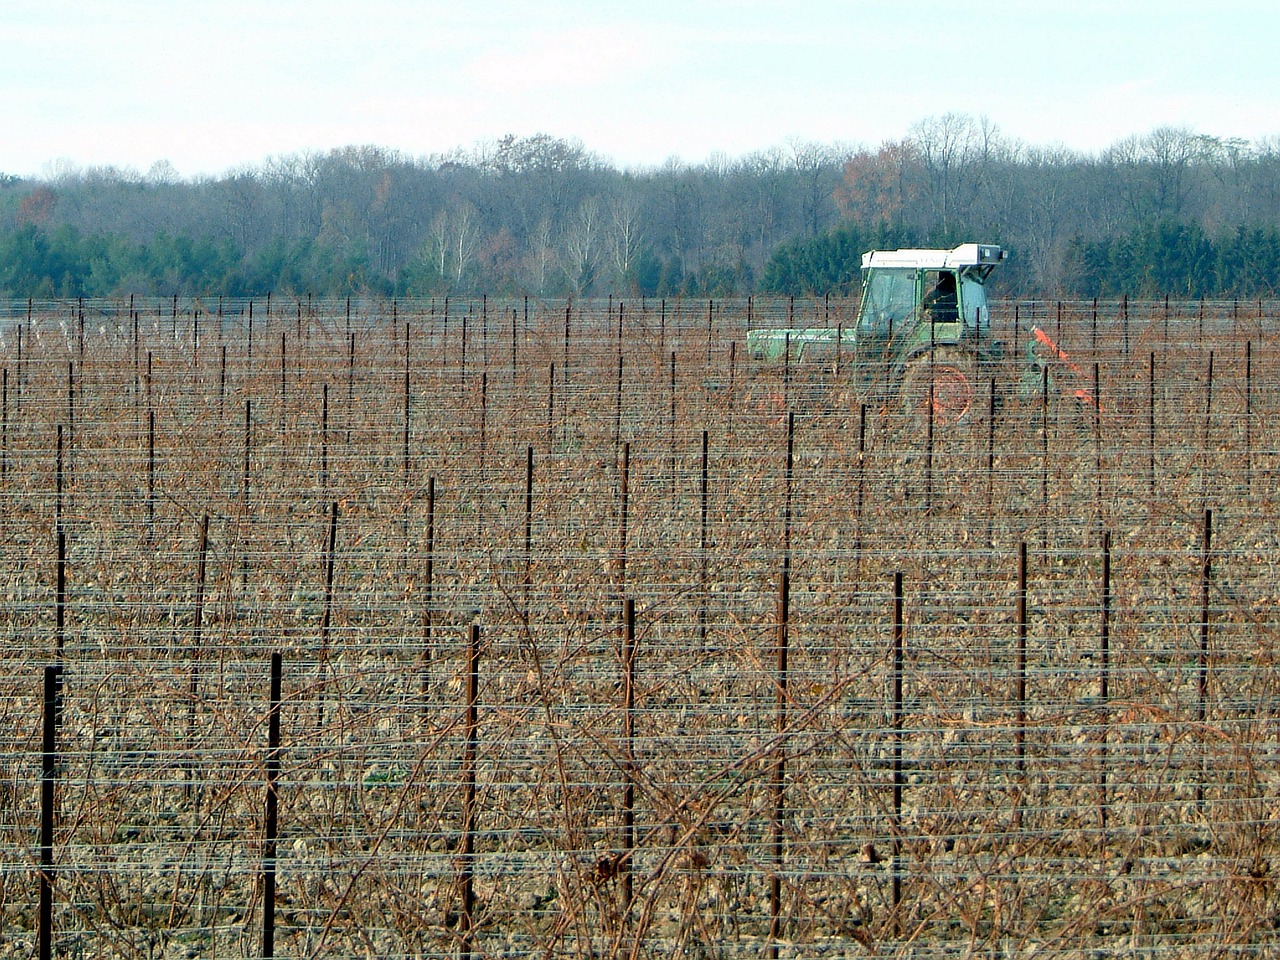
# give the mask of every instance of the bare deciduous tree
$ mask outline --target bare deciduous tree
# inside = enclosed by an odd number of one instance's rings
[[[630,192],[610,199],[608,206],[608,245],[615,274],[615,280],[625,286],[632,284],[636,258],[639,253],[643,236],[640,201],[638,197]]]
[[[602,224],[599,201],[593,197],[585,200],[579,205],[566,227],[563,238],[563,266],[566,280],[575,295],[583,295],[591,290],[596,280],[601,252]]]

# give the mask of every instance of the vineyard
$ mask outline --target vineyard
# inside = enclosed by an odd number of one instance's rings
[[[1280,303],[1220,301],[999,302],[991,312],[1005,354],[960,424],[943,423],[865,381],[856,356],[764,366],[746,358],[745,332],[759,326],[851,324],[857,304],[843,300],[8,301],[0,310],[0,957],[922,957],[1275,956],[1280,688],[1275,610],[1280,589]]]

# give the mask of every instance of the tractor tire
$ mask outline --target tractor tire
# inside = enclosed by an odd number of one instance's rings
[[[941,346],[917,355],[908,361],[903,370],[898,390],[898,407],[904,422],[912,427],[922,427],[927,424],[931,413],[935,435],[942,431],[966,432],[978,421],[984,418],[988,400],[979,369],[979,359],[974,353],[955,346]]]

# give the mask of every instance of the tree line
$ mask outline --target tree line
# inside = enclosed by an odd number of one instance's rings
[[[673,159],[653,169],[620,169],[573,141],[549,136],[509,137],[440,155],[413,158],[377,146],[278,156],[219,176],[183,180],[162,162],[147,172],[55,165],[39,178],[0,177],[0,297],[150,295],[365,294],[408,296],[455,294],[714,296],[767,292],[820,296],[853,288],[863,250],[897,246],[948,246],[969,240],[1002,243],[1013,255],[998,281],[1007,296],[1270,296],[1280,275],[1280,138],[1254,143],[1203,136],[1184,128],[1158,128],[1094,154],[1013,142],[985,119],[952,114],[919,121],[901,140],[870,148],[797,141],[746,156],[689,164]]]

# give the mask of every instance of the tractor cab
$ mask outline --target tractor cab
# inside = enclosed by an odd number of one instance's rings
[[[857,327],[859,344],[864,349],[874,344],[902,358],[935,345],[987,342],[990,334],[990,319],[985,288],[987,276],[1007,255],[1000,246],[968,242],[951,250],[907,249],[865,252],[862,259],[863,279],[862,298]]]
[[[857,322],[848,327],[766,328],[747,331],[748,356],[757,361],[832,361],[837,372],[847,357],[861,387],[885,397],[896,397],[898,405],[918,419],[919,410],[932,410],[932,422],[957,425],[972,420],[976,385],[988,380],[1002,352],[1001,345],[993,339],[985,283],[992,270],[1007,257],[998,244],[965,243],[952,249],[905,249],[867,252],[862,256],[863,286]]]

